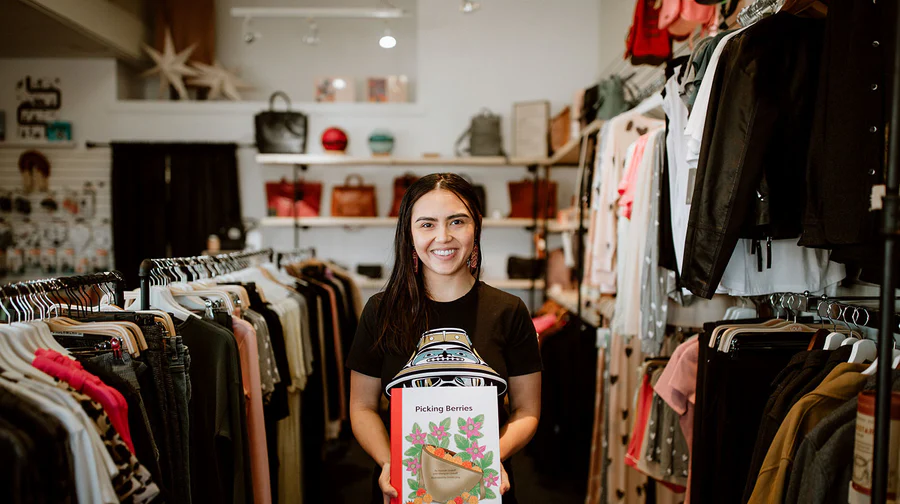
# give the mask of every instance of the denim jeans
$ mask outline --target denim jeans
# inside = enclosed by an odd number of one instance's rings
[[[187,346],[183,344],[181,336],[175,336],[175,343],[176,353],[169,357],[169,372],[172,377],[174,388],[178,419],[178,425],[181,442],[181,457],[185,468],[184,475],[187,487],[190,488],[190,452],[189,443],[190,429],[189,416],[190,382],[188,372],[189,362],[188,364]],[[190,493],[187,496],[190,503]]]

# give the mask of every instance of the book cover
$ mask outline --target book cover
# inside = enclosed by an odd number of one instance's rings
[[[399,491],[400,497],[391,504],[455,504],[500,503],[499,487],[500,483],[499,424],[497,396],[497,387],[493,386],[473,387],[398,388],[391,390],[391,484]]]

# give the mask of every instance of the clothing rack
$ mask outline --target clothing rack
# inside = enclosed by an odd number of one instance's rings
[[[873,306],[863,306],[861,302],[869,301],[871,305],[881,297],[869,296],[815,296],[808,293],[778,293],[768,297],[773,307],[777,305],[795,312],[813,312],[820,317],[843,322],[844,324],[877,329],[881,327],[882,315],[880,310]],[[893,313],[888,318],[890,332],[900,334],[900,314]],[[893,322],[889,321],[892,316],[894,318]]]
[[[301,261],[316,257],[316,250],[314,246],[306,248],[275,252],[275,258],[274,262],[279,268],[284,264]]]
[[[139,270],[141,305],[141,310],[148,310],[150,299],[150,285],[165,285],[172,281],[189,281],[228,273],[249,267],[257,261],[263,259],[268,262],[272,262],[274,251],[270,248],[254,251],[244,251],[212,256],[198,256],[175,258],[146,259],[141,262]]]
[[[754,23],[763,17],[764,15],[776,12],[783,6],[785,0],[759,0],[743,8],[739,14],[737,20],[740,25],[744,27]]]
[[[33,280],[8,284],[0,288],[0,304],[8,320],[12,320],[12,315],[6,308],[7,303],[16,313],[16,321],[32,320],[35,316],[34,305],[52,310],[53,304],[64,304],[68,306],[68,311],[71,315],[73,304],[83,310],[93,305],[90,293],[86,288],[99,288],[101,292],[114,298],[117,306],[124,306],[124,290],[125,280],[121,272],[115,271],[76,276]],[[42,308],[39,318],[44,316]],[[56,294],[51,300],[50,294]]]

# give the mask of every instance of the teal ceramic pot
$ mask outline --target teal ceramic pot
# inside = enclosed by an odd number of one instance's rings
[[[394,146],[394,137],[388,130],[375,130],[370,134],[368,142],[373,155],[380,156],[386,156],[391,154]]]

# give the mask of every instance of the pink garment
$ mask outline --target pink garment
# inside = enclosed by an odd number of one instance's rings
[[[635,148],[628,167],[618,187],[618,192],[620,196],[618,204],[622,209],[621,215],[626,218],[630,219],[632,212],[637,179],[638,173],[649,138],[649,134],[643,134],[635,143]]]
[[[118,391],[102,382],[100,378],[84,370],[81,364],[53,350],[45,349],[38,349],[32,362],[33,366],[55,378],[65,382],[77,391],[82,392],[101,405],[109,418],[112,425],[130,451],[134,454],[134,448],[130,433],[128,421],[128,405],[123,395]]]
[[[699,4],[693,0],[663,0],[659,15],[659,28],[667,31],[676,38],[690,35],[697,26],[710,26],[715,23],[716,15],[716,6]]]
[[[533,323],[536,331],[540,336],[540,333],[552,327],[557,323],[558,319],[555,314],[546,314],[533,319]]]
[[[233,327],[240,354],[242,380],[246,402],[252,481],[254,502],[262,504],[271,503],[271,493],[269,465],[264,418],[263,413],[262,394],[257,341],[257,334],[251,323],[233,316]]]
[[[657,394],[662,399],[680,416],[679,423],[688,445],[689,455],[692,451],[692,441],[696,394],[697,371],[699,352],[699,338],[693,337],[680,345],[673,353],[661,376],[653,388]],[[690,484],[688,483],[684,502],[689,502],[690,494]],[[691,482],[689,473],[687,481]]]

